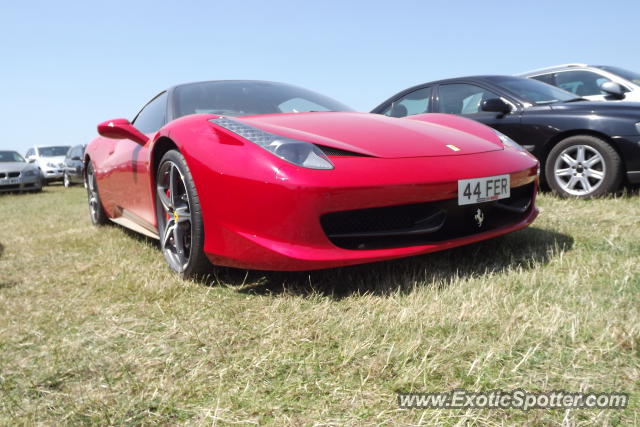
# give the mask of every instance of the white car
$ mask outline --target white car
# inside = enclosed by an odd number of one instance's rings
[[[580,97],[590,100],[599,101],[625,101],[640,102],[640,73],[629,71],[618,67],[610,66],[579,64],[565,64],[527,72],[518,76],[532,78],[553,85],[573,93]]]
[[[63,181],[65,166],[64,162],[69,146],[37,146],[29,149],[25,156],[28,162],[36,164],[41,171],[44,181],[47,183],[58,180],[59,181]]]

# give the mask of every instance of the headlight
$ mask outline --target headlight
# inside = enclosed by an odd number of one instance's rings
[[[640,122],[639,122],[635,124],[636,130],[637,128],[638,133],[640,133]]]
[[[527,152],[527,150],[509,137],[498,131],[494,129],[492,129],[502,142],[504,146],[513,148],[519,151]]]
[[[23,175],[26,177],[33,176],[37,175],[38,171],[35,169],[30,169],[23,171]]]
[[[304,141],[283,137],[269,133],[257,128],[235,120],[224,117],[216,119],[211,119],[210,121],[240,136],[274,154],[278,157],[284,160],[302,167],[313,169],[334,169],[333,165],[327,157],[318,147],[311,143]]]

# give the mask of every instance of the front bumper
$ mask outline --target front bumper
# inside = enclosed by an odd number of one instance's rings
[[[55,168],[57,169],[42,169],[43,178],[47,181],[49,182],[51,181],[62,180],[64,175],[64,169],[60,168],[60,169]]]
[[[302,170],[291,165],[253,164],[250,158],[238,165],[228,164],[217,171],[194,159],[190,159],[202,210],[205,227],[205,252],[213,264],[240,268],[289,271],[331,268],[423,254],[481,241],[523,228],[532,223],[538,214],[535,202],[537,187],[537,162],[525,153],[509,153],[505,150],[472,155],[435,158],[384,159],[363,157],[357,158],[332,158],[336,168],[331,171]],[[348,247],[331,239],[321,221],[325,215],[338,212],[452,200],[457,200],[457,180],[497,175],[510,174],[512,188],[529,185],[532,189],[530,206],[517,217],[501,224],[499,218],[491,230],[478,229],[475,233],[430,241],[429,237],[394,244]],[[252,173],[261,178],[251,179]],[[473,206],[484,208],[485,203]]]

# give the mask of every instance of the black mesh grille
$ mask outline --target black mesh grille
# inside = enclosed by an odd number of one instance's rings
[[[526,217],[531,209],[534,185],[531,183],[520,187],[512,188],[510,197],[499,201],[472,205],[458,206],[458,199],[396,206],[337,212],[323,215],[320,219],[324,232],[336,246],[348,249],[368,249],[411,246],[431,243],[468,236],[514,224]],[[483,219],[480,226],[476,217],[478,208],[482,210]]]
[[[369,156],[362,154],[339,149],[316,144],[318,148],[319,148],[328,156],[342,156],[365,157],[369,157]]]

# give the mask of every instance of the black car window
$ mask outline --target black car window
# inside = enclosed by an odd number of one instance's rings
[[[81,157],[81,146],[76,146],[71,149],[68,155],[68,157],[72,159],[72,158],[76,157],[75,158]]]
[[[486,78],[490,82],[499,87],[514,94],[519,99],[527,103],[531,103],[539,105],[567,101],[577,98],[574,94],[563,90],[557,87],[546,84],[536,80],[518,77],[504,76],[491,76]]]
[[[534,79],[551,85],[556,85],[554,77],[554,73],[549,73],[551,74],[545,74],[531,77]]]
[[[167,95],[165,91],[151,101],[141,110],[133,121],[133,125],[141,132],[147,134],[155,132],[161,128],[165,124],[166,114]]]
[[[411,92],[395,101],[381,113],[391,117],[406,117],[404,116],[426,113],[429,111],[429,107],[432,89],[429,87],[425,87]]]
[[[600,90],[600,85],[611,80],[597,73],[585,70],[573,70],[569,71],[559,72],[555,74],[556,86],[580,96],[600,95],[606,93]]]
[[[473,114],[481,112],[481,106],[483,101],[494,98],[500,98],[500,96],[488,90],[478,86],[470,84],[446,84],[440,86],[438,91],[439,107],[438,112],[450,114]]]

